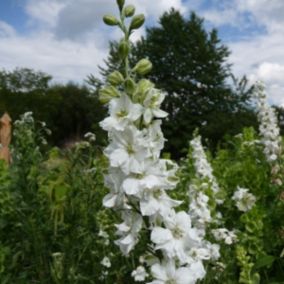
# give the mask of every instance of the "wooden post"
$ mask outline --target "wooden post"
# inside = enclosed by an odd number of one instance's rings
[[[11,127],[12,129],[11,122],[12,120],[7,112],[6,111],[2,117],[1,116],[0,123],[0,145],[1,143],[0,150],[0,159],[1,159],[5,160],[9,165],[11,161],[10,151],[9,150],[9,145],[11,141]]]

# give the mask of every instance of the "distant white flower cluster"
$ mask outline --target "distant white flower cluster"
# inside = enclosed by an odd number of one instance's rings
[[[248,192],[249,190],[245,188],[238,187],[234,194],[232,198],[236,203],[237,208],[241,211],[246,212],[250,210],[254,205],[256,201],[256,199],[254,195]]]
[[[213,211],[209,206],[210,199],[214,198],[217,204],[222,204],[223,200],[218,197],[220,190],[219,186],[215,177],[213,174],[213,169],[208,161],[204,150],[202,144],[200,136],[196,136],[190,143],[192,151],[192,157],[195,170],[195,177],[191,182],[189,186],[189,214],[191,217],[195,227],[199,228],[199,233],[204,236],[208,233],[212,233],[217,241],[224,241],[225,244],[230,245],[236,241],[236,233],[225,228],[220,228],[208,231],[208,227],[211,223],[219,225],[221,217],[220,212],[210,212]],[[213,247],[215,248],[215,254],[209,254],[209,258],[217,260],[219,256],[219,246],[215,244],[211,244],[207,240],[206,244],[209,249]]]
[[[205,271],[202,261],[210,258],[219,256],[218,248],[205,241],[204,236],[198,228],[193,227],[190,216],[183,211],[177,213],[174,208],[182,203],[173,199],[168,195],[168,191],[173,190],[176,186],[178,180],[176,176],[177,166],[172,160],[160,159],[160,152],[164,145],[164,138],[161,129],[161,119],[167,115],[164,111],[160,110],[160,105],[164,98],[164,94],[157,90],[149,80],[142,80],[138,83],[137,90],[130,98],[126,93],[117,91],[119,95],[109,101],[109,116],[100,123],[101,127],[108,132],[110,143],[104,151],[109,160],[109,168],[108,173],[105,177],[105,184],[110,189],[110,193],[106,195],[103,201],[105,207],[112,208],[121,213],[122,223],[116,225],[118,238],[116,243],[124,254],[128,255],[138,242],[141,229],[146,227],[150,232],[150,248],[154,251],[158,250],[162,252],[163,260],[161,261],[155,256],[150,263],[146,263],[151,267],[151,274],[154,280],[148,284],[171,283],[189,284],[194,283],[205,276]],[[148,274],[142,264],[131,274],[137,282],[145,281]]]
[[[34,121],[33,116],[33,112],[26,112],[20,116],[20,119],[15,121],[14,124],[17,125],[22,125],[28,123],[33,123]]]
[[[267,102],[267,98],[265,92],[265,88],[262,82],[257,82],[255,88],[254,92],[254,96],[256,100],[258,113],[258,119],[260,124],[259,129],[262,144],[264,145],[264,153],[266,157],[268,162],[273,162],[278,159],[281,151],[281,145],[280,130],[278,124],[277,118],[274,110]]]
[[[213,173],[212,167],[208,161],[201,142],[201,136],[197,135],[194,139],[191,140],[190,144],[193,150],[192,155],[196,174],[199,178],[203,180],[207,180],[210,184],[210,186],[216,195],[219,191],[219,186]],[[217,203],[222,203],[223,201],[219,199],[216,199]]]

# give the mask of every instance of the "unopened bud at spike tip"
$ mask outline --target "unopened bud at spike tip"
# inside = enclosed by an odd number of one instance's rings
[[[117,4],[120,10],[121,12],[125,3],[125,0],[117,0]]]
[[[132,17],[135,13],[135,7],[132,5],[128,5],[124,8],[123,12],[126,18],[127,17]]]
[[[138,29],[144,24],[145,20],[145,18],[143,14],[139,14],[139,15],[134,16],[132,19],[130,26],[130,30]]]
[[[110,26],[114,26],[119,25],[119,20],[113,16],[111,15],[105,15],[103,18],[104,23]]]

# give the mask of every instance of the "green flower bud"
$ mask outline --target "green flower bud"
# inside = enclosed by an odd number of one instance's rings
[[[129,52],[129,46],[127,42],[123,40],[122,40],[119,45],[119,46],[118,50],[120,58],[123,59],[127,57]]]
[[[139,28],[144,24],[145,20],[145,18],[143,14],[138,14],[140,15],[137,15],[133,17],[131,22],[130,25],[130,30],[138,29]]]
[[[133,71],[141,75],[144,75],[150,72],[152,68],[152,63],[147,59],[143,59],[141,60],[137,63],[133,69]]]
[[[122,11],[123,7],[125,3],[125,0],[117,0],[117,4],[118,6],[120,11]]]
[[[130,78],[127,78],[125,82],[125,89],[128,94],[133,94],[134,91],[136,86],[135,82]]]
[[[154,84],[150,81],[146,79],[143,79],[139,81],[136,87],[135,92],[133,96],[139,98],[139,100],[144,101],[147,94],[150,89],[154,87]]]
[[[126,17],[132,17],[134,15],[135,11],[135,7],[133,5],[129,5],[125,7],[123,12],[125,16]]]
[[[104,88],[99,91],[99,99],[101,103],[105,104],[109,102],[112,98],[119,97],[120,95],[119,91],[114,87],[113,86],[109,86]]]
[[[115,16],[109,15],[105,15],[103,18],[103,20],[106,25],[113,26],[119,25],[119,20],[114,17]]]
[[[108,77],[107,80],[110,84],[115,86],[120,84],[124,81],[124,77],[123,76],[120,72],[116,71],[112,72]]]

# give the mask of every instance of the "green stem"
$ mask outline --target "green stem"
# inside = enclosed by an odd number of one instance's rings
[[[129,48],[129,52],[130,54],[130,48],[131,48],[129,40],[130,35],[128,30],[124,22],[125,18],[121,10],[120,14],[121,26],[120,26],[124,34],[124,39],[126,43],[127,43]],[[129,64],[129,53],[126,57],[125,56],[124,62],[125,74],[125,78],[129,78],[130,74],[129,69],[130,69]]]

